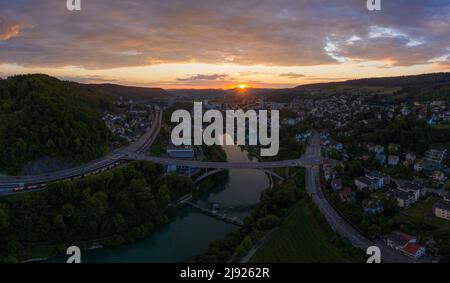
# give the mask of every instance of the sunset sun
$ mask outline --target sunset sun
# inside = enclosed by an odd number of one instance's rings
[[[242,84],[238,85],[238,88],[242,89],[246,89],[250,87],[249,86],[245,84]]]

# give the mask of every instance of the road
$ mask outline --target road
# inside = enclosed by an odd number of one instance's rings
[[[128,161],[127,156],[134,154],[141,154],[151,146],[159,133],[162,121],[162,111],[158,111],[152,125],[140,139],[126,148],[115,152],[108,156],[101,159],[84,164],[80,166],[44,175],[32,176],[0,176],[0,196],[23,192],[25,190],[30,190],[41,189],[51,182],[63,180],[70,180],[85,177],[92,174],[96,174],[111,169]]]
[[[375,242],[367,238],[344,219],[340,215],[330,204],[324,195],[320,182],[320,170],[318,166],[306,168],[306,185],[307,191],[326,219],[332,229],[340,235],[350,240],[352,245],[365,251],[371,246],[376,246],[380,248],[383,262],[392,263],[412,263],[416,261],[397,253],[393,250],[386,246],[386,244],[380,241]],[[308,147],[305,154],[311,159],[320,159],[321,154],[320,139],[317,133],[315,134]]]
[[[25,191],[41,189],[51,182],[65,180],[70,180],[84,177],[111,169],[117,166],[130,161],[150,161],[162,165],[175,165],[196,168],[221,169],[269,169],[293,167],[309,167],[320,164],[321,160],[315,155],[311,154],[307,154],[296,160],[290,160],[266,162],[208,162],[155,157],[147,156],[144,153],[153,143],[159,133],[162,121],[162,111],[158,111],[156,122],[152,126],[137,142],[122,150],[116,152],[102,159],[98,160],[73,168],[45,175],[33,176],[0,176],[0,196],[4,195],[8,195]]]

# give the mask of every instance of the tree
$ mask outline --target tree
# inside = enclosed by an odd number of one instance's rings
[[[6,210],[1,207],[0,208],[0,231],[7,228],[9,224],[9,215],[8,215]]]
[[[258,230],[267,230],[271,229],[280,224],[280,220],[277,216],[270,214],[265,217],[258,220],[256,226]]]
[[[381,235],[381,228],[377,225],[375,224],[371,224],[373,225],[369,226],[368,231],[369,236],[374,237],[376,237]]]

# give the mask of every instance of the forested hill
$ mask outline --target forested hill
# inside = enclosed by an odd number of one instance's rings
[[[10,77],[5,80],[0,80],[0,171],[12,174],[17,174],[25,163],[43,157],[53,157],[73,163],[79,163],[97,158],[108,152],[108,145],[111,135],[101,119],[99,108],[108,104],[108,102],[81,88],[79,84],[63,81],[44,75],[21,75]]]
[[[363,86],[370,87],[418,87],[433,86],[450,85],[450,73],[431,73],[433,74],[428,74],[408,76],[391,77],[373,78],[361,79],[345,81],[341,82],[323,83],[303,85],[299,86],[293,89],[301,90],[310,89],[322,89],[339,86],[350,86],[359,87]]]
[[[88,91],[96,92],[97,96],[113,98],[115,99],[121,96],[131,99],[142,101],[158,99],[164,99],[172,95],[163,89],[159,88],[136,87],[132,86],[124,86],[112,84],[85,84],[81,86]]]

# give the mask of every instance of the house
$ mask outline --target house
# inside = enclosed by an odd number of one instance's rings
[[[387,194],[392,197],[397,201],[397,206],[401,208],[409,208],[413,204],[416,202],[413,192],[403,191],[405,190],[394,189]]]
[[[376,156],[377,160],[379,161],[380,165],[384,165],[386,163],[386,159],[387,159],[385,154],[383,153],[378,153]]]
[[[344,145],[341,143],[335,141],[331,141],[329,145],[330,145],[330,147],[340,152],[344,150]]]
[[[367,172],[366,177],[375,183],[376,189],[378,189],[383,188],[386,184],[390,183],[390,176],[377,171],[372,171],[368,173]]]
[[[325,179],[328,181],[332,179],[334,174],[334,168],[331,160],[329,159],[325,159],[323,162],[322,168],[323,170]]]
[[[413,162],[415,161],[417,157],[415,152],[410,152],[405,155],[405,160]]]
[[[435,171],[432,176],[432,178],[435,182],[442,183],[446,180],[446,175],[441,171]]]
[[[398,165],[400,160],[399,156],[393,155],[389,155],[388,160],[388,165],[392,166],[396,166]]]
[[[363,206],[364,214],[367,215],[376,215],[382,213],[384,210],[383,204],[379,200],[371,198],[363,201]]]
[[[421,197],[425,196],[426,192],[425,188],[421,185],[417,183],[413,182],[405,181],[407,182],[397,182],[397,189],[407,192],[413,193],[414,195],[414,202],[418,201],[420,197]]]
[[[400,145],[398,144],[389,144],[388,147],[388,152],[391,153],[398,153],[400,149]]]
[[[338,178],[334,178],[331,183],[331,188],[332,186],[333,191],[338,191],[342,190],[343,186],[342,185],[342,180]]]
[[[386,242],[387,246],[393,249],[402,254],[414,259],[419,259],[426,254],[426,248],[420,245],[416,237],[398,231],[394,231],[386,237]]]
[[[447,151],[446,149],[442,150],[434,149],[429,149],[425,154],[425,159],[430,160],[428,161],[435,162],[441,164],[445,161],[447,155]]]
[[[377,189],[378,188],[376,182],[375,182],[368,178],[364,176],[362,176],[354,179],[354,183],[358,190],[368,189],[369,191],[373,191]]]
[[[379,145],[368,144],[367,147],[369,151],[375,153],[375,154],[379,154],[384,153],[385,150],[383,146]]]
[[[344,190],[339,193],[340,201],[346,203],[351,202],[355,200],[355,194],[352,190],[351,188],[345,188]]]
[[[417,172],[422,172],[424,169],[426,165],[426,162],[423,160],[417,160],[414,165],[414,171]]]
[[[441,200],[434,204],[433,208],[433,212],[436,217],[448,220],[450,220],[450,198],[446,198],[442,200]]]

